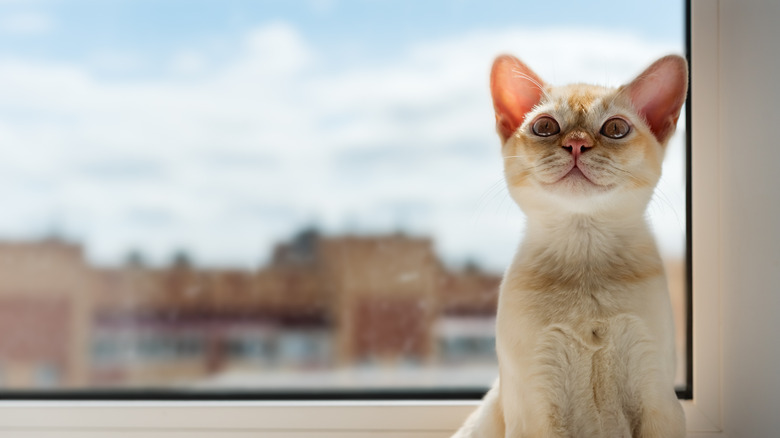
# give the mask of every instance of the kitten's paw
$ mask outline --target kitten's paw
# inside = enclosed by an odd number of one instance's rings
[[[668,405],[665,410],[648,409],[643,417],[638,438],[685,438],[686,434],[686,425],[684,413],[680,404],[676,401],[672,404]]]

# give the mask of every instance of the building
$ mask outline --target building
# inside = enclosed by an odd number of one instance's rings
[[[90,297],[96,286],[95,270],[86,264],[80,247],[57,239],[48,239],[38,242],[0,242],[0,344],[0,385],[9,388],[79,387],[88,384],[87,371],[89,367],[89,341],[92,336]]]
[[[459,343],[450,339],[464,331],[453,330],[461,317],[481,317],[491,325],[498,277],[473,271],[449,272],[438,260],[429,239],[401,235],[324,237],[311,230],[274,247],[271,263],[256,270],[198,269],[181,258],[170,267],[148,267],[134,261],[117,268],[91,267],[78,245],[54,239],[0,244],[0,326],[7,335],[0,337],[0,384],[12,388],[177,385],[228,371],[283,369],[318,369],[376,363],[419,364],[436,362]],[[484,333],[482,343],[492,344],[492,333]],[[440,324],[446,314],[447,324]]]

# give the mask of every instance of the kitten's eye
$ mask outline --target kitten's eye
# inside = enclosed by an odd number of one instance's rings
[[[604,123],[601,129],[600,133],[605,136],[611,138],[615,139],[619,139],[624,137],[630,132],[630,128],[629,124],[625,120],[618,118],[613,118]]]
[[[532,128],[533,133],[537,135],[537,136],[546,137],[556,134],[560,132],[560,128],[557,122],[553,118],[545,116],[546,117],[541,117],[533,123]]]

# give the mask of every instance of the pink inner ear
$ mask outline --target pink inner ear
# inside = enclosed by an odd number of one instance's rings
[[[679,56],[670,55],[660,59],[654,63],[628,85],[626,89],[633,105],[640,114],[644,117],[657,140],[664,145],[675,128],[682,106],[685,101],[687,90],[687,62]]]
[[[537,75],[518,59],[509,55],[503,55],[495,59],[491,73],[491,92],[493,99],[498,133],[503,141],[510,137],[523,122],[526,114],[542,99],[544,83]]]

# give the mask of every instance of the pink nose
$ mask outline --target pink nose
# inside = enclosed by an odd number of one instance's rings
[[[562,147],[573,155],[575,162],[581,154],[592,148],[591,144],[589,142],[586,138],[569,138]]]

